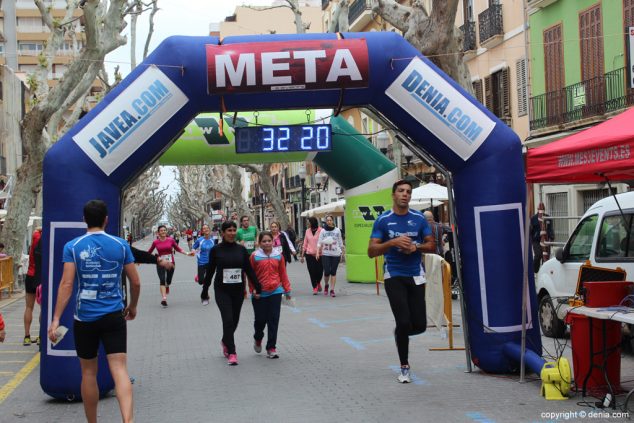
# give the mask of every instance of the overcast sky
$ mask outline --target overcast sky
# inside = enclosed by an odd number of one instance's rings
[[[244,5],[263,6],[271,5],[273,0],[158,0],[159,10],[155,16],[154,31],[150,46],[150,53],[166,38],[173,35],[192,35],[201,36],[208,35],[210,23],[220,22],[234,13],[236,6]],[[119,65],[123,78],[130,72],[130,47],[129,24],[124,33],[128,36],[128,44],[118,49],[106,57],[106,68],[109,73],[110,82],[114,80],[114,66]],[[142,62],[142,55],[148,29],[149,10],[137,20],[137,63]],[[175,193],[175,187],[173,183],[174,177],[171,167],[165,166],[162,170],[160,181],[162,187],[168,186],[171,194]]]
[[[155,16],[155,25],[150,47],[150,52],[155,48],[166,38],[173,35],[192,35],[203,36],[209,34],[209,23],[224,21],[225,17],[232,15],[236,7],[242,5],[264,6],[271,5],[274,0],[158,0],[159,10]],[[124,78],[130,71],[130,47],[129,24],[124,33],[128,36],[128,44],[118,49],[106,57],[107,69],[110,74],[110,80],[113,81],[113,69],[118,63]],[[143,14],[137,21],[137,64],[142,61],[143,49],[148,29],[148,23],[149,11]]]

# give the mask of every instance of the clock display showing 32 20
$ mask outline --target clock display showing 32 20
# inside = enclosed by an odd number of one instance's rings
[[[265,126],[235,127],[235,141],[236,153],[275,153],[298,152],[331,151],[332,147],[332,130],[331,125],[327,124],[312,125],[307,124],[305,125]]]

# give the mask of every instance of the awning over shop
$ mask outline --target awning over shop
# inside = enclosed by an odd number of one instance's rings
[[[324,217],[328,215],[339,216],[344,216],[345,205],[346,201],[343,199],[338,201],[307,210],[301,213],[301,217],[315,217],[320,218]]]
[[[611,180],[625,180],[634,179],[634,108],[626,111],[609,120],[585,130],[546,145],[528,150],[527,155],[527,182],[536,183],[588,183],[605,181],[606,176]]]

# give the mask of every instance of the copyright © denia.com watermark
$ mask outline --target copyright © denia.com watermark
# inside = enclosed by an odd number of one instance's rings
[[[579,411],[551,412],[542,412],[540,416],[542,419],[563,421],[567,420],[584,419],[608,419],[612,418],[617,419],[622,419],[629,418],[630,412],[599,410],[592,410],[588,411],[584,410]]]

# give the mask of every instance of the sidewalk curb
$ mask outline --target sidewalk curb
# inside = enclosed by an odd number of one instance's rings
[[[12,297],[5,300],[0,300],[0,310],[12,304],[21,299],[25,297],[24,291],[20,292],[22,293],[14,293]]]

